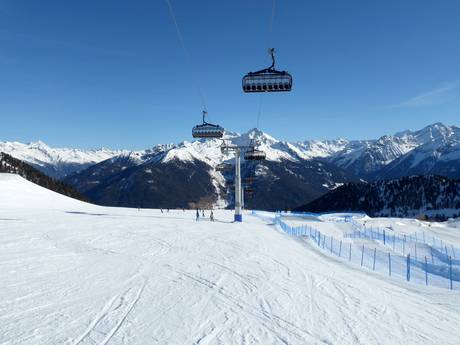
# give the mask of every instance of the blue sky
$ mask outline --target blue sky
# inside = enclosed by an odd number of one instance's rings
[[[277,0],[272,36],[268,34],[273,0],[171,0],[192,61],[191,65],[181,49],[165,0],[102,0],[56,1],[0,0],[0,140],[34,141],[40,139],[54,146],[127,148],[140,149],[156,144],[191,140],[191,127],[199,121],[202,108],[196,81],[204,91],[211,122],[218,123],[230,130],[242,132],[256,126],[260,97],[262,97],[260,128],[279,139],[289,140],[347,138],[372,138],[406,129],[417,129],[434,122],[460,125],[460,1],[456,0],[319,1]],[[244,73],[268,66],[270,62],[266,51],[270,44],[277,49],[277,68],[290,71],[294,78],[293,92],[279,94],[243,94],[240,84]]]

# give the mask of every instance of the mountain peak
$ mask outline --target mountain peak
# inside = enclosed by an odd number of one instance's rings
[[[27,144],[32,147],[43,148],[49,148],[49,146],[47,144],[40,140],[37,141],[28,143],[30,144]]]
[[[248,139],[256,141],[260,143],[275,143],[279,141],[277,140],[268,134],[257,128],[252,128],[244,134],[243,135],[243,136],[247,136]]]

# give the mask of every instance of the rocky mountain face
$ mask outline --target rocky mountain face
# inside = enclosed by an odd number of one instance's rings
[[[225,139],[228,144],[247,145],[255,139],[267,156],[267,160],[256,164],[247,162],[242,165],[242,175],[253,175],[252,187],[255,192],[247,195],[246,202],[247,207],[263,209],[289,209],[305,204],[347,182],[366,181],[370,182],[412,175],[438,174],[453,178],[460,178],[460,128],[437,123],[416,131],[407,131],[385,136],[375,140],[311,140],[300,142],[279,141],[256,128],[244,134],[227,133]],[[222,140],[184,142],[172,145],[157,145],[150,149],[136,152],[103,150],[86,151],[67,149],[52,149],[42,143],[25,145],[17,143],[0,143],[0,151],[6,149],[50,175],[58,176],[97,203],[122,206],[165,207],[182,207],[188,203],[211,198],[214,205],[225,206],[233,205],[233,153],[223,154],[220,149]],[[227,164],[226,172],[219,169],[222,164]],[[186,193],[178,187],[186,187]],[[172,181],[176,181],[177,191]]]
[[[216,140],[205,141],[185,142],[177,145],[157,146],[150,150],[121,155],[102,162],[82,171],[70,175],[63,180],[75,187],[95,202],[106,205],[173,208],[206,203],[221,206],[229,206],[233,204],[234,153],[221,153],[221,140]],[[338,184],[358,179],[345,171],[327,162],[315,159],[302,159],[284,143],[279,142],[260,131],[254,130],[241,136],[232,134],[227,135],[226,140],[229,145],[248,145],[250,141],[256,139],[260,142],[260,146],[268,155],[267,161],[256,163],[242,161],[242,178],[253,177],[251,186],[255,191],[252,197],[246,196],[246,205],[274,210],[280,207],[290,208],[303,202],[314,199]],[[218,168],[226,165],[225,172]]]
[[[321,212],[364,212],[371,216],[411,217],[419,216],[441,220],[450,217],[460,217],[460,181],[434,175],[425,176],[412,176],[389,180],[385,180],[369,183],[348,183],[297,209],[294,211]]]
[[[346,142],[342,149],[327,157],[328,161],[336,164],[341,167],[352,171],[357,175],[365,180],[375,180],[413,175],[422,175],[448,172],[447,176],[454,178],[460,178],[460,171],[457,166],[460,158],[460,128],[455,126],[446,126],[440,123],[436,123],[417,131],[404,131],[391,136],[384,136],[376,140]],[[445,168],[447,162],[450,168]],[[452,168],[452,162],[457,168]]]
[[[0,152],[0,173],[8,173],[17,174],[30,181],[43,187],[73,198],[85,201],[88,199],[68,185],[60,181],[54,179],[44,174],[33,167],[5,153]]]

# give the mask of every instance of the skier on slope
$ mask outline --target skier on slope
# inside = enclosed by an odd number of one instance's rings
[[[199,217],[200,217],[198,209],[196,211],[196,221],[199,221]]]
[[[214,215],[212,209],[210,215],[210,219],[213,223],[214,221]]]

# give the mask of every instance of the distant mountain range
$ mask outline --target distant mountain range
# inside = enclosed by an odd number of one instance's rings
[[[389,180],[385,180],[369,183],[352,183],[346,184],[305,205],[293,210],[301,212],[354,212],[361,211],[371,216],[410,217],[417,216],[442,220],[448,217],[460,217],[460,181],[434,175],[412,176]]]
[[[299,142],[278,141],[264,132],[254,129],[244,134],[226,133],[225,139],[230,143],[247,145],[251,140],[257,140],[267,155],[267,160],[258,164],[247,163],[242,166],[243,176],[255,175],[253,186],[255,191],[252,198],[246,197],[247,207],[271,210],[280,209],[291,209],[308,203],[345,183],[364,181],[370,182],[413,175],[437,174],[452,178],[460,179],[460,128],[436,123],[417,131],[405,131],[373,140],[310,140]],[[233,154],[222,154],[219,140],[189,142],[167,145],[157,145],[150,149],[139,151],[53,149],[41,142],[28,144],[0,142],[0,150],[28,162],[49,175],[58,177],[70,184],[94,202],[107,205],[154,207],[181,207],[210,197],[217,206],[231,206],[233,202],[232,186],[233,178]],[[222,163],[227,164],[227,169],[221,172]]]
[[[95,150],[87,150],[64,148],[53,148],[40,141],[25,144],[17,142],[12,142],[0,141],[0,152],[4,152],[33,166],[47,175],[56,178],[61,178],[73,172],[82,170],[101,161],[108,159],[116,155],[122,154],[126,151],[110,150],[102,148]]]

